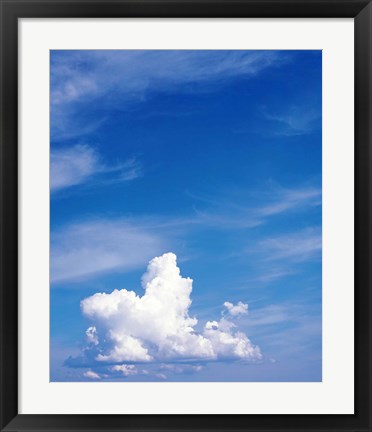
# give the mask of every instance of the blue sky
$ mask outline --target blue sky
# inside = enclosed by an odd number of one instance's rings
[[[50,210],[51,244],[51,381],[321,381],[321,214],[322,148],[321,133],[322,51],[59,51],[51,51],[51,187]]]

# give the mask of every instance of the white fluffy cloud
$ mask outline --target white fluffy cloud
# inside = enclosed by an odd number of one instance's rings
[[[89,345],[90,344],[97,345],[99,344],[99,340],[97,335],[97,331],[95,326],[90,326],[86,331],[86,339]]]
[[[114,372],[118,372],[124,376],[130,376],[138,374],[138,371],[135,365],[132,365],[123,364],[119,365],[115,365],[110,368],[110,370]]]
[[[87,370],[89,371],[84,372],[83,376],[87,378],[97,380],[101,379],[101,376],[97,373],[91,370]]]
[[[188,315],[191,303],[192,279],[181,277],[175,256],[172,252],[150,260],[146,273],[142,276],[142,285],[145,291],[144,295],[138,296],[134,291],[115,290],[111,293],[97,293],[83,300],[81,306],[83,314],[95,324],[86,331],[98,365],[128,362],[171,362],[184,361],[243,360],[253,361],[261,358],[260,349],[252,344],[244,333],[237,331],[237,326],[224,315],[219,321],[208,321],[201,332],[196,332],[197,319]],[[246,312],[249,306],[240,302],[236,305],[225,302],[229,317],[235,317]],[[133,369],[118,365],[115,370],[128,373]]]
[[[230,302],[225,302],[224,305],[227,310],[227,311],[231,316],[235,316],[244,315],[248,313],[248,304],[245,304],[239,301],[236,305],[235,305]]]

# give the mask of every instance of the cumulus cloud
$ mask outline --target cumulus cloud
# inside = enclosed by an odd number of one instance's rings
[[[237,325],[225,316],[218,321],[208,321],[200,332],[196,332],[197,319],[188,315],[191,303],[192,279],[182,277],[176,261],[176,254],[168,253],[151,260],[145,273],[142,278],[142,285],[145,291],[142,297],[127,289],[115,290],[110,293],[97,293],[81,301],[81,312],[95,324],[86,331],[92,341],[86,350],[99,366],[116,364],[112,370],[129,373],[135,369],[126,367],[126,363],[141,362],[145,363],[158,362],[168,363],[225,360],[257,361],[262,357],[259,347],[253,345],[244,333],[237,330]],[[247,313],[248,305],[241,302],[235,305],[226,301],[225,306],[228,312],[230,318]],[[200,365],[186,366],[162,366],[177,373],[184,371],[188,373],[201,370]]]
[[[84,372],[83,376],[87,378],[97,380],[101,379],[101,376],[95,372],[91,370],[87,370],[89,371]]]
[[[210,340],[213,346],[216,358],[221,359],[251,359],[255,360],[261,358],[261,354],[259,348],[253,345],[243,332],[235,331],[236,325],[230,321],[224,318],[222,318],[219,322],[211,321],[207,322],[204,331],[204,336]]]
[[[98,345],[99,343],[99,339],[98,339],[96,327],[92,326],[86,330],[86,337],[88,344]]]
[[[50,188],[51,192],[55,192],[65,188],[78,185],[99,177],[99,183],[106,184],[110,184],[114,182],[133,180],[141,175],[141,168],[139,164],[133,157],[117,165],[110,165],[104,164],[97,150],[87,145],[76,145],[70,147],[51,150],[50,159]]]
[[[118,372],[122,375],[128,377],[126,376],[130,376],[138,374],[138,371],[135,365],[132,365],[123,364],[119,365],[115,365],[110,368],[110,370],[114,372]]]
[[[230,302],[225,302],[224,305],[229,315],[235,316],[244,315],[248,313],[248,304],[245,304],[239,301],[236,305],[235,305]]]

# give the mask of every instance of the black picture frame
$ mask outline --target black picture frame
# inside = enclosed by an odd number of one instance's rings
[[[372,104],[372,3],[365,0],[149,0],[41,0],[0,0],[1,13],[1,224],[0,274],[1,278],[1,347],[0,429],[7,432],[14,431],[209,431],[308,431],[372,431],[371,370],[371,309],[371,220]],[[307,18],[354,18],[355,27],[355,379],[355,415],[24,415],[18,414],[18,173],[18,147],[17,143],[18,125],[18,18],[34,18],[180,17],[210,17],[229,18],[234,17]]]

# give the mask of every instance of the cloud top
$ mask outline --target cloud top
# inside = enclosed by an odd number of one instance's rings
[[[218,321],[208,321],[200,332],[196,331],[197,319],[190,316],[189,311],[191,303],[192,279],[182,277],[178,268],[176,254],[168,253],[151,260],[145,273],[142,278],[142,286],[145,291],[142,297],[127,289],[115,290],[110,293],[97,293],[81,301],[82,313],[94,323],[87,331],[87,343],[86,352],[99,364],[118,364],[128,362],[183,362],[224,360],[244,360],[253,361],[261,358],[260,348],[253,345],[244,333],[237,331],[236,325],[228,318],[247,313],[248,305],[239,302],[236,306],[226,301],[225,306],[229,312]]]

